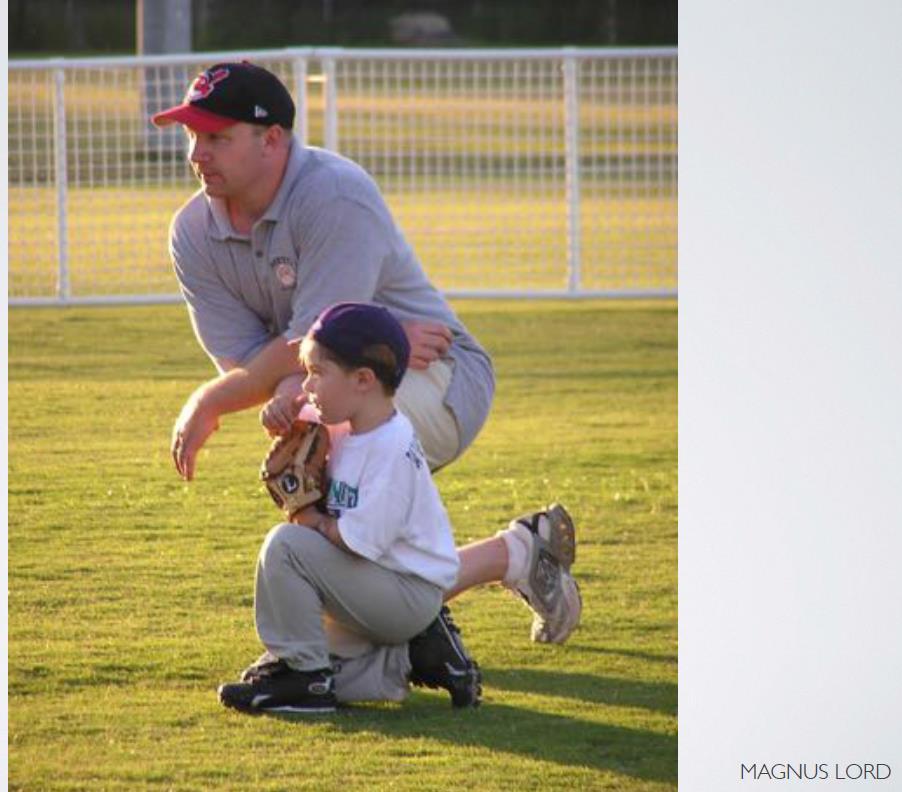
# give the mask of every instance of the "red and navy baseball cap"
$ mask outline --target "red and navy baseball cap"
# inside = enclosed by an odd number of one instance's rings
[[[247,61],[219,63],[199,74],[189,87],[182,104],[170,108],[153,115],[152,122],[160,128],[177,122],[201,132],[217,132],[239,122],[268,126],[279,125],[289,130],[294,126],[295,106],[290,94],[282,82],[272,73]]]
[[[368,303],[345,302],[332,305],[320,314],[308,332],[307,337],[333,352],[344,362],[351,365],[372,368],[377,377],[391,387],[396,389],[400,384],[409,364],[410,344],[401,325],[386,308]],[[391,355],[383,354],[386,346]]]

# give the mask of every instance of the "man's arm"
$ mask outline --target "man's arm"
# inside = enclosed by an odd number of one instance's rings
[[[355,197],[351,199],[343,196],[334,197],[322,203],[314,215],[298,221],[304,232],[298,264],[298,283],[293,300],[293,310],[289,331],[298,338],[306,333],[320,311],[333,303],[346,301],[381,302],[376,293],[384,287],[412,293],[419,291],[432,296],[433,291],[424,273],[397,228],[389,210],[371,177],[356,168],[343,174],[354,186]],[[453,340],[450,329],[426,312],[420,320],[401,319],[411,345],[410,368],[425,369],[432,362],[446,354]]]
[[[225,414],[242,410],[262,403],[271,397],[278,383],[286,377],[300,372],[296,345],[290,344],[281,336],[272,340],[245,366],[235,367],[198,387],[185,403],[174,425],[171,446],[172,457],[179,474],[187,481],[193,480],[197,453],[209,437],[219,426],[219,418]]]

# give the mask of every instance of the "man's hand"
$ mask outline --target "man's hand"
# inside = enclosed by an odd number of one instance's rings
[[[410,321],[401,323],[410,344],[411,349],[409,367],[415,369],[426,369],[430,364],[446,355],[452,342],[452,334],[448,327],[438,323],[418,321]]]
[[[183,479],[189,481],[193,479],[197,453],[212,433],[219,428],[219,416],[203,402],[203,385],[189,397],[182,409],[174,425],[171,442],[171,452],[176,469]]]

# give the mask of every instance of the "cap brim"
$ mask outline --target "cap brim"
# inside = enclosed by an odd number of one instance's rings
[[[164,127],[176,123],[180,123],[199,132],[216,132],[236,124],[238,120],[215,114],[188,104],[183,104],[168,109],[154,115],[151,120],[156,127]]]

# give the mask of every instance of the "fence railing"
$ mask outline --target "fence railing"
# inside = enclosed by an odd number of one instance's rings
[[[9,62],[8,76],[9,304],[172,301],[179,298],[167,254],[166,235],[171,215],[197,187],[185,161],[185,138],[179,129],[156,130],[148,115],[179,101],[193,74],[219,60],[249,58],[266,66],[286,81],[298,104],[296,134],[306,143],[334,149],[364,165],[374,176],[434,283],[450,296],[675,296],[677,289],[677,54],[675,49],[450,50],[360,50],[300,48],[274,51]]]

